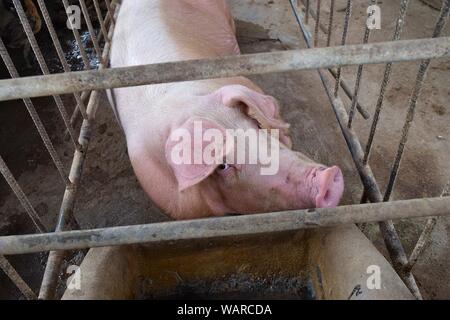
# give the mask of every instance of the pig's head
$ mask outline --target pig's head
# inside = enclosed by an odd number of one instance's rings
[[[206,97],[208,105],[213,105],[214,113],[189,117],[179,128],[173,129],[165,145],[165,156],[175,179],[180,195],[179,199],[192,204],[191,208],[207,208],[200,215],[215,215],[255,213],[318,207],[332,207],[338,205],[344,189],[343,175],[337,166],[327,167],[314,162],[302,154],[291,150],[291,141],[288,135],[289,125],[282,120],[279,114],[279,108],[274,98],[239,85],[224,87]],[[188,211],[190,206],[182,205],[180,207]],[[248,140],[241,140],[246,134]],[[242,129],[237,131],[232,131],[228,129]]]

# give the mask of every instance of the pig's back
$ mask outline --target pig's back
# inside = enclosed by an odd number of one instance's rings
[[[121,6],[115,30],[111,55],[111,67],[117,67],[194,59],[199,59],[240,53],[236,40],[232,20],[224,0],[130,0],[124,0]]]

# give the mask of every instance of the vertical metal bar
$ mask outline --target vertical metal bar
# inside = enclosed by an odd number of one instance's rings
[[[346,95],[351,99],[352,99],[352,91],[343,79],[341,78],[340,84]],[[369,113],[366,110],[358,101],[356,107],[358,111],[362,115],[364,119],[369,119],[370,117]],[[291,7],[291,8],[296,19],[298,24],[303,23],[299,18],[297,11],[294,5],[291,0],[289,0]],[[328,69],[328,70],[335,79],[337,79],[337,72],[332,68]],[[307,46],[312,49],[312,43],[311,46]],[[332,26],[332,22],[329,26],[329,27]],[[330,35],[330,33],[327,34]]]
[[[37,298],[36,294],[33,291],[27,284],[14,268],[6,258],[2,255],[0,255],[0,267],[21,292],[28,300],[36,300]]]
[[[384,74],[376,106],[375,111],[372,122],[368,140],[365,151],[364,159],[364,163],[368,163],[373,142],[376,131],[379,118],[381,112],[386,89],[389,83],[392,69],[392,62],[386,63],[386,65]],[[400,39],[401,32],[404,24],[406,13],[410,0],[401,0],[400,5],[400,9],[395,28],[393,39],[392,41],[396,41]]]
[[[351,106],[349,114],[349,118],[348,127],[351,128],[355,112],[356,106],[358,102],[358,98],[361,79],[364,65],[362,64],[358,66],[358,67],[353,95],[351,103]],[[370,34],[370,30],[366,24],[363,40],[362,44],[367,44],[369,40]],[[376,4],[376,0],[370,0],[370,5]],[[372,14],[374,13],[368,13],[368,19]]]
[[[114,23],[115,25],[114,11],[112,7],[112,5],[110,1],[109,0],[105,0],[106,5],[108,13],[108,15],[111,19],[113,24]]]
[[[96,35],[90,18],[89,11],[85,3],[85,0],[79,0],[81,7],[90,35],[95,50],[98,58],[101,59],[102,57],[102,52],[98,43]]]
[[[424,228],[411,254],[407,264],[405,267],[405,272],[411,271],[412,269],[423,252],[427,244],[430,240],[431,234],[437,222],[437,217],[433,217],[428,219]],[[445,197],[450,195],[450,181],[444,188],[440,196]]]
[[[344,28],[342,36],[341,44],[342,46],[346,44],[347,37],[348,33],[349,23],[351,15],[352,9],[352,0],[347,0],[347,3],[345,15]],[[337,74],[336,81],[334,96],[337,97],[339,88],[341,85],[341,67],[339,66],[337,70]]]
[[[314,47],[317,47],[318,45],[319,32],[320,18],[321,4],[321,0],[316,0],[317,2],[316,20],[315,23],[314,40]]]
[[[43,74],[46,75],[50,74],[49,70],[35,37],[31,27],[25,13],[20,0],[13,0],[13,3],[28,39],[41,69]],[[79,146],[76,140],[76,136],[74,130],[71,125],[69,116],[67,112],[60,96],[55,94],[53,97],[66,127],[74,144],[75,148],[78,148]]]
[[[36,212],[28,198],[25,194],[15,178],[9,169],[1,156],[0,157],[0,172],[3,176],[14,193],[23,207],[33,223],[38,231],[42,233],[47,231],[44,225],[39,216]]]
[[[335,0],[331,0],[330,7],[329,22],[328,26],[327,43],[327,47],[329,47],[331,43],[331,37],[333,29],[334,12],[335,6]]]
[[[425,80],[431,60],[428,59],[421,62],[413,91],[410,98],[409,105],[404,125],[402,130],[402,134],[394,162],[391,170],[387,187],[384,196],[384,201],[389,201],[397,177],[404,151],[408,138],[409,130],[414,119],[415,111],[418,99],[420,95],[424,80]],[[442,6],[432,37],[435,38],[439,37],[448,20],[449,14],[450,0],[443,0]]]
[[[66,228],[67,220],[71,218],[78,185],[80,179],[84,161],[91,137],[92,126],[99,100],[100,95],[100,91],[93,91],[90,97],[87,110],[89,116],[87,120],[84,120],[80,131],[79,141],[84,151],[83,153],[76,149],[70,173],[70,179],[75,182],[73,188],[66,188],[63,200],[61,206],[58,218],[58,222],[55,231],[62,231]],[[63,251],[50,251],[39,294],[39,299],[53,299],[55,294],[58,278],[65,252]],[[111,47],[111,42],[107,42],[104,47],[101,61],[106,61]],[[112,38],[115,24],[111,23],[108,34],[108,38]],[[115,21],[120,7],[116,4],[114,15],[112,21]],[[100,61],[99,70],[103,69],[107,66]]]
[[[25,98],[23,101],[36,127],[38,132],[54,163],[62,179],[66,186],[70,184],[70,182],[67,176],[66,171],[62,162],[57,153],[45,128],[41,120],[36,111],[31,99]],[[1,38],[0,39],[0,55],[12,78],[18,78],[19,76],[18,72],[14,65],[12,60]]]
[[[50,35],[62,66],[65,72],[69,72],[71,71],[66,59],[64,52],[55,30],[49,14],[45,4],[43,0],[37,0],[39,6],[45,22]],[[83,118],[87,118],[86,108],[78,92],[73,94],[77,104],[76,108],[78,108],[82,114]],[[72,124],[72,122],[69,123]]]
[[[99,22],[104,39],[105,37],[105,42],[109,41],[111,39],[108,39],[108,33],[105,26],[102,13],[101,10],[98,0],[94,0],[94,5],[98,20],[99,20]],[[100,43],[100,38],[98,40]]]

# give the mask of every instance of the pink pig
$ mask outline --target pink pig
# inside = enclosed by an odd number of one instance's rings
[[[329,168],[314,162],[301,153],[291,150],[291,142],[288,133],[288,125],[280,117],[278,104],[274,98],[266,95],[254,83],[243,77],[186,82],[115,89],[114,94],[117,116],[125,132],[131,163],[142,187],[154,202],[165,212],[175,219],[188,219],[229,214],[257,213],[317,207],[330,207],[338,205],[344,189],[343,175],[337,165]],[[234,22],[224,0],[123,0],[115,29],[111,57],[111,67],[120,67],[241,54],[235,35]],[[202,133],[214,128],[219,133],[231,129],[279,129],[279,167],[276,175],[261,175],[261,161],[252,164],[216,163],[177,163],[172,156],[178,143],[170,137],[179,129],[194,135],[195,122],[202,122]],[[267,132],[265,138],[269,144],[274,145],[275,135]],[[194,155],[196,151],[193,143],[188,145]],[[199,148],[206,148],[205,144],[201,143]],[[252,151],[246,146],[247,153]]]

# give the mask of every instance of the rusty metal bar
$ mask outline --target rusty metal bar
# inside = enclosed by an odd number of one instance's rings
[[[13,0],[13,3],[27,37],[32,48],[41,70],[44,75],[49,75],[50,72],[40,49],[29,22],[20,0]],[[70,123],[70,119],[63,102],[59,95],[53,95],[53,98],[57,106],[62,118],[65,125],[68,130],[75,148],[78,148],[78,145],[76,141],[74,129],[72,127]]]
[[[379,118],[381,112],[385,94],[386,93],[386,89],[389,83],[392,69],[392,62],[386,63],[386,65],[384,74],[373,118],[369,135],[368,141],[366,144],[364,159],[364,163],[368,163],[373,142],[376,131]],[[392,41],[399,41],[400,37],[403,27],[406,15],[407,10],[410,0],[401,0],[399,14],[397,20],[395,29]]]
[[[321,6],[321,0],[316,0],[317,2],[317,6],[315,22],[314,39],[314,47],[318,47],[319,35],[320,16]]]
[[[0,172],[3,176],[14,193],[23,207],[33,223],[36,228],[39,232],[46,232],[46,229],[43,223],[27,197],[9,169],[1,156],[0,157]]]
[[[9,278],[16,286],[21,292],[28,300],[33,300],[38,299],[36,295],[33,291],[22,278],[6,258],[2,255],[0,255],[0,267]]]
[[[48,134],[32,102],[30,98],[24,98],[23,101],[34,123],[41,138],[51,157],[53,162],[57,169],[65,185],[69,185],[70,182],[67,176],[66,171],[62,162],[54,147]],[[15,67],[11,58],[1,38],[0,39],[0,55],[12,78],[16,78],[20,77],[19,73]]]
[[[407,272],[412,270],[417,261],[425,249],[426,245],[428,244],[430,240],[431,234],[437,222],[437,217],[430,217],[427,221],[423,231],[422,232],[409,258],[407,264],[404,268]],[[450,181],[444,188],[442,192],[441,197],[448,197],[450,194]],[[448,210],[450,211],[450,207]]]
[[[100,27],[101,29],[101,33],[105,39],[105,42],[110,41],[110,39],[108,39],[108,32],[105,26],[102,13],[101,10],[98,0],[94,0],[94,5],[98,20],[99,20]],[[100,42],[100,38],[99,37],[98,42]]]
[[[358,138],[355,132],[347,126],[348,120],[348,116],[344,106],[342,100],[332,92],[332,84],[325,76],[321,69],[318,69],[319,76],[328,96],[333,109],[359,174],[364,186],[368,199],[372,202],[382,202],[382,196],[380,190],[369,165],[363,163],[363,158],[364,154]],[[407,258],[400,240],[392,221],[383,221],[379,223],[380,230],[395,268],[406,285],[417,299],[422,299],[421,295],[414,278],[411,272],[404,272],[403,268],[407,263]],[[311,39],[308,31],[302,21],[293,8],[301,32],[309,48],[311,45]]]
[[[305,16],[307,11],[309,16],[310,14],[311,16],[314,20],[317,20],[317,16],[315,11],[314,10],[308,3],[310,1],[304,0],[298,0],[297,2],[297,6],[299,6],[300,1],[305,7]],[[328,34],[328,30],[323,24],[319,22],[319,27],[320,29],[324,34]],[[308,23],[307,21],[306,23]]]
[[[87,108],[88,118],[83,121],[79,137],[79,142],[82,147],[82,151],[76,150],[75,152],[69,177],[73,183],[73,188],[66,188],[60,210],[57,225],[55,229],[57,233],[62,232],[66,227],[68,221],[73,215],[73,209],[75,202],[79,182],[81,178],[82,171],[92,133],[92,128],[100,96],[100,91],[94,90],[91,94]],[[39,294],[39,299],[53,299],[54,297],[62,262],[65,254],[65,251],[50,251]],[[106,42],[102,55],[101,60],[106,61],[110,51],[111,46],[111,42]],[[108,36],[111,39],[114,31],[114,24],[111,24]],[[105,68],[104,62],[100,62],[99,66],[99,70]],[[116,13],[114,17],[118,14],[119,6],[115,6]]]
[[[386,190],[384,196],[384,201],[388,201],[392,193],[396,180],[404,152],[404,149],[408,140],[409,130],[414,119],[417,102],[420,95],[422,86],[427,74],[428,69],[431,62],[430,58],[421,62],[413,90],[410,98],[409,105],[404,125],[402,131],[402,135],[398,147],[396,155],[390,174]],[[443,0],[442,6],[432,37],[434,38],[438,38],[445,26],[449,16],[450,8],[450,0]]]
[[[85,21],[86,21],[87,26],[91,39],[92,42],[94,46],[95,51],[99,60],[100,59],[102,58],[102,52],[99,45],[95,32],[95,30],[93,27],[92,22],[90,18],[89,11],[86,5],[85,0],[79,0]]]
[[[360,64],[358,68],[356,76],[354,91],[352,97],[350,110],[349,114],[349,118],[348,127],[351,128],[355,112],[356,106],[358,102],[358,98],[361,81],[362,74],[364,65]],[[366,23],[366,25],[362,44],[367,44],[369,41],[370,34],[370,30]],[[376,0],[370,0],[370,4],[372,5],[376,3]],[[374,13],[368,13],[368,19],[372,14]]]
[[[70,250],[106,246],[124,245],[140,243],[157,243],[168,241],[217,238],[221,237],[263,234],[276,232],[295,231],[302,229],[337,226],[338,225],[394,219],[413,218],[424,216],[432,216],[449,215],[450,197],[438,198],[432,198],[418,199],[344,206],[333,208],[326,208],[277,212],[237,216],[230,216],[181,221],[174,221],[140,225],[115,227],[87,230],[68,231],[53,233],[0,237],[0,254],[22,254],[53,250]]]
[[[331,43],[331,37],[333,29],[334,12],[335,6],[335,0],[331,0],[330,5],[329,21],[328,25],[327,44],[326,46],[329,47]]]
[[[115,0],[113,0],[113,2],[111,5],[111,2],[109,0],[105,0],[106,5],[107,7],[108,15],[111,19],[113,24],[114,23],[115,24],[114,11],[112,7],[112,5],[113,4],[115,4]]]
[[[69,72],[71,71],[66,59],[64,52],[55,30],[51,19],[45,4],[44,0],[36,0],[39,6],[43,17],[50,35],[61,64],[63,68],[64,72]],[[86,109],[83,101],[78,93],[73,93],[74,97],[77,103],[76,109],[77,107],[84,118],[87,118]],[[71,126],[72,124],[71,120],[70,122]]]
[[[353,96],[352,91],[350,88],[341,76],[340,82],[341,86],[344,91],[344,93],[351,99],[349,100],[353,100]],[[364,107],[357,101],[356,107],[358,111],[362,116],[366,120],[370,118],[370,114],[367,112],[365,107]],[[290,4],[291,4],[291,8],[299,26],[302,24],[301,20],[298,14],[296,9],[293,5],[292,0],[289,0]],[[333,68],[329,68],[328,70],[332,76],[336,79],[338,79],[337,71]],[[334,1],[331,3],[333,7],[330,12],[330,21],[329,28],[332,28],[332,14],[334,14]],[[329,45],[329,41],[331,41],[329,37],[331,36],[331,31],[328,35],[327,42],[327,48]],[[312,48],[311,42],[308,48]],[[308,35],[310,37],[309,32]],[[306,37],[305,40],[306,42]]]
[[[328,30],[327,32],[324,31],[325,34],[327,34],[327,47],[329,47],[331,42],[332,29],[334,16],[335,2],[334,0],[331,0],[330,5],[330,10]],[[351,101],[353,101],[353,92],[347,84],[345,80],[340,75],[340,84],[344,92]],[[363,117],[366,120],[370,118],[370,114],[368,113],[366,108],[364,107],[356,100],[356,107],[358,111]],[[333,68],[328,68],[329,71],[333,77],[337,80],[338,78],[338,72]],[[298,23],[298,15],[297,10],[293,6],[291,0],[290,1],[293,12],[296,17]],[[317,16],[313,9],[310,9],[312,16],[315,20]],[[301,1],[304,3],[304,0]]]
[[[0,101],[16,99],[24,97],[34,97],[75,92],[79,91],[104,89],[183,81],[229,77],[308,69],[329,68],[339,65],[375,64],[390,61],[406,61],[446,57],[450,56],[450,36],[437,39],[407,40],[395,42],[387,42],[307,49],[283,51],[224,57],[209,59],[172,62],[108,69],[99,71],[95,70],[75,72],[68,74],[57,74],[2,80],[0,82]]]
[[[346,12],[345,13],[344,28],[341,41],[341,45],[343,46],[346,44],[347,38],[350,19],[352,12],[352,0],[347,0]],[[337,97],[339,88],[341,85],[340,86],[341,78],[341,67],[339,66],[337,70],[336,82],[334,95]]]

